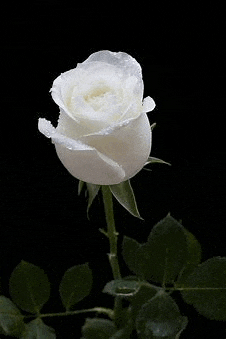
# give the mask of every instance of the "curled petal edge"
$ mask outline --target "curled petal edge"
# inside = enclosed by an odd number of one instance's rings
[[[143,113],[146,113],[152,111],[155,107],[156,105],[154,100],[149,96],[145,98],[144,97],[143,104]]]

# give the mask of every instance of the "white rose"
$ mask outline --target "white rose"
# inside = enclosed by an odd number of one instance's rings
[[[107,185],[117,184],[129,179],[142,169],[150,153],[151,147],[151,129],[146,113],[154,109],[155,105],[154,100],[147,96],[143,101],[143,84],[141,68],[138,62],[128,54],[121,52],[100,51],[93,54],[86,60],[75,68],[64,73],[55,79],[51,90],[53,99],[61,109],[57,128],[53,127],[50,122],[40,117],[38,127],[40,132],[53,141],[58,157],[69,172],[75,177],[83,181],[94,184]]]

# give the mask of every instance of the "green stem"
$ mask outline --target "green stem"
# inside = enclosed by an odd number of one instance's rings
[[[117,248],[117,238],[118,234],[115,227],[113,207],[112,194],[110,190],[109,186],[102,186],[102,191],[104,204],[105,214],[107,225],[107,230],[106,234],[109,240],[110,246],[110,253],[108,254],[109,260],[111,266],[114,279],[114,280],[119,279],[121,279],[121,275],[118,261]],[[122,301],[120,297],[116,297],[114,303],[114,320],[115,324],[119,329],[122,325]]]
[[[39,318],[50,317],[66,316],[70,315],[74,315],[83,313],[94,312],[105,314],[109,316],[111,318],[113,318],[113,310],[111,309],[100,307],[96,307],[89,309],[85,309],[72,311],[55,313],[39,314],[38,316]],[[27,319],[37,317],[37,315],[28,315],[23,317]]]
[[[115,228],[114,216],[113,207],[112,194],[110,190],[109,186],[104,185],[102,186],[102,190],[104,205],[105,213],[107,225],[107,237],[109,238],[110,248],[110,253],[108,254],[109,260],[111,266],[114,279],[121,279],[120,269],[119,266],[117,252],[117,235],[118,235]]]

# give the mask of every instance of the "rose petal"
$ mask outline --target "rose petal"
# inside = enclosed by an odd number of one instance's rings
[[[95,184],[105,185],[109,184],[116,184],[123,181],[125,177],[125,172],[119,164],[94,148],[85,144],[80,141],[69,138],[57,132],[50,122],[45,119],[41,118],[39,120],[38,127],[39,131],[49,138],[51,138],[54,144],[59,158],[68,171],[75,177],[83,181]]]
[[[86,145],[79,141],[65,136],[57,132],[57,130],[52,126],[51,122],[43,118],[39,118],[38,124],[38,128],[40,132],[46,136],[46,137],[51,138],[54,143],[60,144],[67,148],[71,150],[93,150],[93,148]]]
[[[44,118],[39,118],[38,121],[38,130],[48,138],[52,138],[50,137],[55,133],[55,129],[52,125],[50,121],[49,121]]]
[[[76,68],[74,69],[73,69],[63,73],[54,80],[52,87],[50,90],[52,97],[55,102],[60,108],[62,110],[69,116],[73,119],[77,120],[75,115],[70,110],[67,106],[69,100],[70,100],[73,90],[74,87],[81,75],[81,71],[77,68]]]
[[[59,144],[55,144],[56,151],[59,158],[65,167],[73,176],[82,181],[94,184],[103,185],[110,185],[117,184],[125,180],[125,173],[121,166],[120,166],[114,161],[94,149],[95,150],[72,151]]]
[[[139,80],[139,85],[140,91],[143,96],[143,87],[142,72],[140,64],[132,57],[126,53],[122,52],[113,52],[106,50],[102,50],[104,51],[99,51],[92,54],[82,63],[84,64],[96,61],[107,63],[115,66],[122,69],[127,75],[134,76]]]
[[[151,128],[146,114],[141,114],[138,118],[127,121],[127,124],[123,123],[120,127],[119,125],[113,129],[105,130],[96,134],[84,136],[80,138],[81,142],[97,149],[100,153],[104,154],[117,163],[121,165],[126,174],[125,180],[129,179],[142,169],[147,160],[151,150]]]
[[[84,64],[90,62],[96,61],[103,62],[119,67],[126,69],[130,75],[135,75],[137,78],[142,77],[142,73],[140,64],[132,57],[128,54],[124,52],[112,52],[107,50],[104,50],[93,53],[84,61]]]

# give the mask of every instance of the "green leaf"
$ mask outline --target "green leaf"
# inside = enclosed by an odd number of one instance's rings
[[[148,242],[142,245],[136,253],[137,262],[135,267],[139,267],[139,272],[137,272],[143,279],[152,281],[157,283],[161,283],[163,287],[167,284],[172,284],[180,272],[187,260],[187,242],[183,226],[179,224],[176,220],[169,215],[168,215],[154,226],[148,238]]]
[[[139,291],[132,297],[130,299],[131,308],[132,312],[132,316],[135,318],[140,309],[141,309],[142,305],[146,303],[146,302],[154,297],[158,291],[158,287],[156,287],[153,285],[148,285],[141,284]]]
[[[32,264],[22,260],[16,267],[13,271],[10,277],[9,284],[9,291],[12,299],[22,310],[33,313],[38,313],[46,302],[48,301],[50,294],[50,284],[48,280],[47,276],[42,269]]]
[[[138,314],[136,321],[136,327],[139,339],[157,339],[161,338],[168,339],[172,339],[179,338],[180,333],[184,330],[188,322],[186,317],[181,316],[180,312],[177,305],[174,301],[169,295],[165,294],[158,294],[151,299],[145,304],[143,305]]]
[[[140,283],[138,281],[126,280],[115,280],[108,282],[105,286],[102,293],[107,293],[114,296],[127,297],[132,296],[138,292],[140,287]]]
[[[166,164],[170,166],[171,166],[171,164],[162,160],[158,158],[153,157],[149,157],[147,161],[144,166],[149,164],[156,163]]]
[[[130,324],[125,327],[119,330],[109,338],[112,339],[130,339],[131,337],[132,332],[132,328],[131,324]]]
[[[66,271],[61,281],[59,289],[60,294],[62,302],[67,311],[74,305],[80,301],[88,295],[89,295],[92,285],[92,273],[87,263],[86,264],[73,266]]]
[[[82,335],[83,335],[85,339],[109,339],[117,330],[113,322],[107,319],[95,318],[87,318],[83,327],[82,328]]]
[[[56,337],[54,329],[44,324],[44,322],[39,318],[36,319],[26,324],[26,328],[24,332],[20,338],[23,339],[55,339]]]
[[[0,327],[0,334],[7,335],[7,334],[1,326]],[[1,337],[0,336],[0,338],[1,338]]]
[[[129,180],[125,181],[120,183],[121,184],[111,185],[109,186],[111,191],[114,196],[123,207],[130,213],[134,216],[139,218],[143,220],[140,215],[138,210],[136,202],[134,193]]]
[[[187,242],[187,258],[183,268],[182,269],[175,285],[176,287],[177,285],[182,286],[184,280],[191,274],[201,261],[201,246],[200,244],[193,234],[188,231],[184,228],[184,230]]]
[[[9,299],[4,296],[0,296],[0,326],[3,330],[2,333],[6,335],[17,336],[18,338],[20,334],[21,334],[25,327],[25,325],[23,321],[23,316],[20,312],[19,310],[13,302]]]
[[[123,258],[129,269],[136,274],[139,272],[139,267],[137,267],[136,252],[140,249],[141,245],[140,243],[139,243],[135,240],[129,237],[125,236],[124,235],[122,246],[122,252]]]
[[[226,321],[226,257],[214,257],[199,265],[183,283],[181,290],[182,298],[188,303],[193,305],[199,313],[206,317],[210,319],[217,320],[221,320]]]

